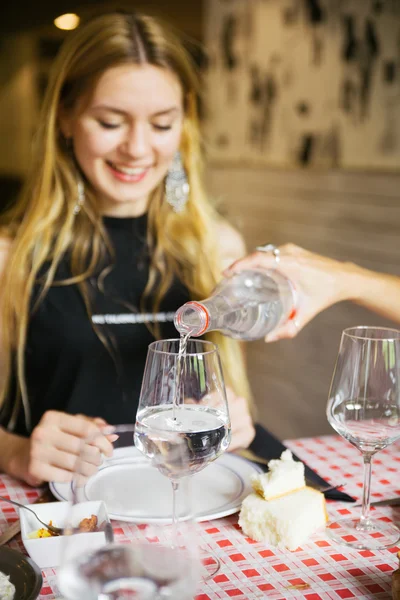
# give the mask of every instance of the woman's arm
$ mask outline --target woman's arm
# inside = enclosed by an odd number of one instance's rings
[[[400,324],[400,277],[392,275],[384,274],[372,271],[354,265],[350,273],[352,281],[351,286],[353,290],[351,299],[358,304],[363,306],[368,309],[396,322]]]
[[[28,464],[29,447],[30,443],[29,439],[23,437],[9,432],[0,426],[0,471],[16,477],[23,480],[32,485],[36,485],[40,483],[33,475],[29,473]],[[12,244],[11,239],[6,237],[0,237],[0,337],[2,333],[1,312],[1,291],[2,287],[1,282],[7,266]],[[3,384],[4,373],[1,369],[3,363],[1,355],[1,344],[0,346],[0,380]]]
[[[43,480],[34,476],[29,469],[29,457],[30,439],[8,432],[4,428],[0,428],[0,471],[16,478],[24,481],[30,485],[35,486],[40,485]]]
[[[233,264],[226,273],[242,270],[248,268],[277,269],[289,278],[293,283],[298,293],[298,304],[296,318],[283,325],[278,331],[267,337],[265,341],[274,341],[278,339],[294,337],[304,326],[318,314],[330,306],[342,301],[349,300],[383,316],[400,323],[400,278],[395,276],[383,274],[363,268],[353,263],[343,262],[310,252],[294,245],[289,244],[280,247],[280,259],[278,264],[271,253],[256,252]]]

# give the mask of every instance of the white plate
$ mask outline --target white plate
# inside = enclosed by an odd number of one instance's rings
[[[108,514],[111,519],[133,522],[157,522],[170,520],[172,508],[172,494],[170,481],[158,472],[135,447],[115,449],[112,459],[107,459],[96,474],[90,478],[83,490],[82,501],[101,500],[105,502]],[[250,476],[254,473],[263,472],[260,467],[234,454],[226,453],[192,477],[193,511],[197,522],[225,517],[238,511],[244,498],[252,491]],[[72,501],[72,484],[50,482],[50,490],[56,498],[62,501]]]

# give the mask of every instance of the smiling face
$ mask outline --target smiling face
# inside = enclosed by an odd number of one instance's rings
[[[147,209],[150,194],[163,179],[180,144],[183,121],[183,104],[182,89],[178,79],[173,73],[161,68],[146,64],[142,66],[124,65],[111,68],[102,75],[89,98],[84,98],[71,115],[64,115],[61,119],[61,128],[65,137],[72,138],[75,158],[97,194],[101,214],[120,216],[137,216],[144,213]]]

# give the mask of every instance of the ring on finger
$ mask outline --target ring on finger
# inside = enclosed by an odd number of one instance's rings
[[[269,243],[267,244],[261,245],[256,247],[256,250],[262,252],[271,253],[275,256],[275,260],[278,264],[280,261],[280,251],[278,247],[273,244]]]

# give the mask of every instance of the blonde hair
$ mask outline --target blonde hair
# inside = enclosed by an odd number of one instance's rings
[[[77,195],[76,164],[61,135],[58,122],[60,109],[71,111],[80,99],[91,90],[104,72],[114,66],[124,64],[150,64],[169,70],[177,76],[183,89],[185,115],[181,143],[181,151],[190,186],[190,198],[183,212],[177,215],[165,201],[162,186],[153,192],[148,209],[148,242],[152,259],[145,295],[154,297],[153,306],[155,312],[175,276],[179,276],[194,300],[207,297],[220,277],[221,268],[215,231],[216,220],[220,218],[207,199],[202,183],[201,147],[197,114],[197,100],[198,84],[190,57],[175,36],[150,16],[114,12],[94,18],[68,37],[53,65],[43,105],[41,123],[37,133],[31,170],[18,202],[2,218],[2,232],[14,239],[2,286],[2,330],[3,384],[0,393],[0,407],[9,396],[11,373],[15,368],[20,399],[23,403],[29,430],[29,411],[28,392],[24,376],[26,339],[34,285],[41,281],[41,291],[38,302],[55,282],[56,269],[66,252],[70,253],[71,278],[62,285],[78,284],[89,315],[91,311],[85,282],[112,251],[96,202],[95,195],[88,182],[85,203],[78,217],[74,213]],[[236,393],[249,398],[249,392],[242,352],[238,343],[214,332],[210,337],[219,345],[226,380]]]

